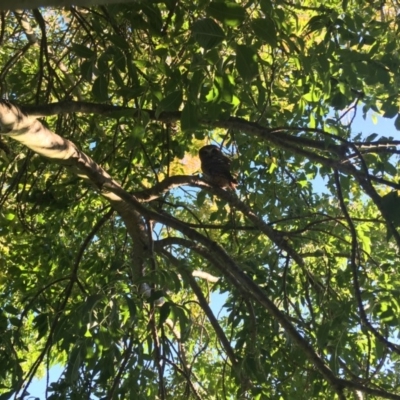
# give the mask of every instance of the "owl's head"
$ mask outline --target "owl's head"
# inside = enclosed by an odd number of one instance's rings
[[[221,152],[217,146],[213,145],[206,145],[199,150],[199,153],[200,157],[210,157],[208,156],[214,155],[221,154]]]

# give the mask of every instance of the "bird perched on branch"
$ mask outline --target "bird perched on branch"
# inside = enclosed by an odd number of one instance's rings
[[[219,187],[224,188],[228,187],[232,189],[235,189],[238,182],[232,175],[230,171],[230,166],[231,160],[223,154],[217,146],[213,145],[206,145],[200,149],[199,154],[201,162],[201,168],[204,175],[204,179],[210,183],[214,185]]]

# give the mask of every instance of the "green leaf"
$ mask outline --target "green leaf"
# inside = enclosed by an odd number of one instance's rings
[[[94,51],[87,47],[83,45],[74,43],[72,46],[72,50],[80,57],[85,58],[95,58],[96,53]]]
[[[331,97],[330,102],[331,106],[336,110],[343,110],[347,105],[349,101],[346,96],[339,92],[337,92]]]
[[[0,396],[0,400],[8,400],[12,397],[15,392],[16,391],[12,390],[1,394]]]
[[[193,36],[200,46],[207,50],[217,46],[225,39],[225,35],[222,29],[213,19],[209,18],[205,18],[197,21],[192,24],[191,29]]]
[[[6,214],[5,215],[5,219],[11,221],[15,219],[15,214],[13,213],[8,213]]]
[[[394,165],[387,161],[384,161],[384,165],[383,169],[385,172],[386,173],[394,177],[396,177],[398,175],[398,171],[396,167]]]
[[[121,49],[115,46],[113,46],[112,49],[115,66],[122,72],[125,72],[126,70],[127,65],[125,56]]]
[[[14,315],[18,315],[20,312],[20,310],[12,305],[11,304],[4,306],[4,311],[5,311],[10,314]]]
[[[190,327],[190,321],[184,308],[177,306],[176,305],[173,309],[174,314],[177,318],[179,322],[180,329],[181,335],[181,340],[183,344],[189,337]]]
[[[164,111],[177,111],[182,103],[183,95],[182,90],[178,90],[169,94],[163,99],[161,101],[156,111],[156,117],[158,118],[160,114]]]
[[[93,78],[94,68],[94,61],[92,60],[85,60],[80,66],[80,70],[83,78],[87,80],[89,82],[91,82]]]
[[[221,75],[216,75],[214,79],[214,84],[216,88],[217,86],[218,91],[218,95],[216,99],[220,102],[223,101],[229,104],[232,103],[234,91],[234,88],[229,78],[225,73],[224,75],[220,76]]]
[[[152,34],[157,34],[158,36],[161,32],[162,26],[163,26],[163,22],[161,12],[159,8],[156,4],[151,4],[151,2],[144,2],[142,5],[142,9],[144,13],[147,17],[147,20],[151,29]]]
[[[128,307],[131,321],[135,321],[137,313],[136,305],[132,298],[126,295],[124,297]]]
[[[387,102],[389,103],[384,103],[382,106],[382,111],[384,111],[383,117],[386,118],[392,118],[398,115],[399,110],[399,106],[396,104],[391,103],[393,102]]]
[[[86,301],[82,310],[85,315],[87,313],[90,314],[94,311],[93,310],[97,305],[100,302],[104,299],[104,295],[102,294],[94,294],[87,297]]]
[[[115,67],[111,69],[111,72],[114,79],[115,84],[120,87],[124,87],[124,82],[121,77],[118,70]]]
[[[371,134],[365,138],[365,142],[370,142],[375,140],[379,135],[377,133],[373,133]]]
[[[393,191],[383,196],[381,200],[381,204],[386,213],[386,214],[391,222],[396,226],[400,226],[400,199],[399,195],[397,191]]]
[[[222,22],[226,25],[230,26],[235,27],[239,25],[244,21],[246,14],[245,9],[240,5],[234,2],[221,2],[213,1],[207,9],[207,13],[212,17]]]
[[[252,48],[248,46],[242,45],[238,45],[236,49],[236,67],[240,75],[244,81],[249,82],[253,80],[255,76],[257,76],[258,72],[258,68],[257,55],[256,51]]]
[[[397,116],[394,124],[396,129],[396,130],[400,131],[400,114],[397,114]]]
[[[70,383],[70,384],[74,382],[79,376],[79,369],[82,361],[81,352],[81,348],[79,344],[75,344],[74,348],[70,354],[69,353],[69,358],[67,368],[65,374],[66,381]]]
[[[182,131],[187,132],[195,131],[198,127],[197,107],[194,105],[190,103],[186,103],[182,112],[181,117],[181,127]]]
[[[103,74],[95,79],[92,89],[92,93],[97,100],[102,101],[107,101],[108,99],[108,81],[107,79]]]
[[[271,0],[260,0],[260,5],[261,9],[265,15],[269,15],[272,11],[273,7]]]
[[[256,36],[260,39],[273,47],[277,45],[277,34],[275,24],[273,20],[269,16],[265,16],[265,18],[258,18],[251,21],[251,26]]]
[[[37,331],[38,331],[38,335],[37,340],[38,340],[44,336],[48,331],[49,327],[49,317],[48,313],[38,314],[34,319],[34,325]]]
[[[129,45],[125,39],[125,38],[120,35],[108,35],[107,39],[113,43],[117,48],[122,49],[129,50]]]
[[[97,59],[97,75],[104,75],[108,73],[109,69],[109,63],[112,58],[112,55],[110,54],[111,53],[105,52]]]
[[[190,81],[188,91],[188,99],[194,102],[196,102],[198,99],[199,94],[201,90],[201,86],[203,82],[205,77],[203,72],[199,70],[197,70],[193,75]]]
[[[198,207],[202,207],[205,202],[206,198],[206,193],[205,191],[201,191],[197,193],[196,202],[196,203]]]
[[[328,27],[331,22],[329,16],[324,14],[322,15],[317,15],[312,17],[307,24],[308,32],[312,32],[320,30]]]
[[[140,125],[135,125],[132,131],[132,137],[136,138],[134,139],[139,139],[141,140],[145,135],[146,131],[145,127],[139,124]]]
[[[378,82],[382,84],[383,85],[389,85],[391,79],[390,76],[389,72],[382,67],[378,67],[377,70],[376,74]]]
[[[22,321],[18,318],[13,317],[9,318],[9,322],[14,326],[19,327],[22,325]]]
[[[169,316],[171,311],[171,305],[169,302],[165,302],[160,308],[159,326],[162,326],[163,324]]]

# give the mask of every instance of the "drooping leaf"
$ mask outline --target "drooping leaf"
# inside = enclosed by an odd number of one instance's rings
[[[238,45],[236,49],[236,67],[241,77],[247,82],[251,82],[258,73],[258,68],[257,55],[256,51],[252,48],[247,46],[242,45]]]
[[[96,99],[100,101],[107,101],[108,99],[108,82],[107,78],[103,75],[99,75],[94,81],[92,89],[92,92]]]
[[[186,103],[182,111],[181,118],[181,127],[184,132],[189,131],[187,132],[194,131],[199,127],[198,121],[198,117],[197,113],[198,111],[196,106],[190,103]]]
[[[91,49],[84,45],[76,43],[75,42],[72,46],[72,50],[79,56],[83,58],[94,58],[95,56],[95,52]]]
[[[206,51],[220,44],[224,39],[225,35],[222,29],[213,19],[209,18],[205,18],[197,21],[192,24],[191,28],[192,34],[201,47],[203,47]]]

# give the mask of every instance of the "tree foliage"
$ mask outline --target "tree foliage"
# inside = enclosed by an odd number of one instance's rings
[[[168,0],[54,9],[0,11],[0,134],[1,207],[0,214],[0,349],[0,399],[26,398],[31,380],[57,364],[64,368],[58,382],[48,382],[48,399],[218,399],[222,398],[275,399],[400,399],[399,290],[398,254],[400,249],[399,144],[393,137],[400,127],[399,24],[396,1],[299,1]],[[235,192],[212,186],[199,176],[198,150],[207,143],[219,144],[231,158],[240,184]],[[371,111],[393,120],[393,132],[358,132],[355,121]],[[211,297],[224,303],[220,314],[210,301]]]

